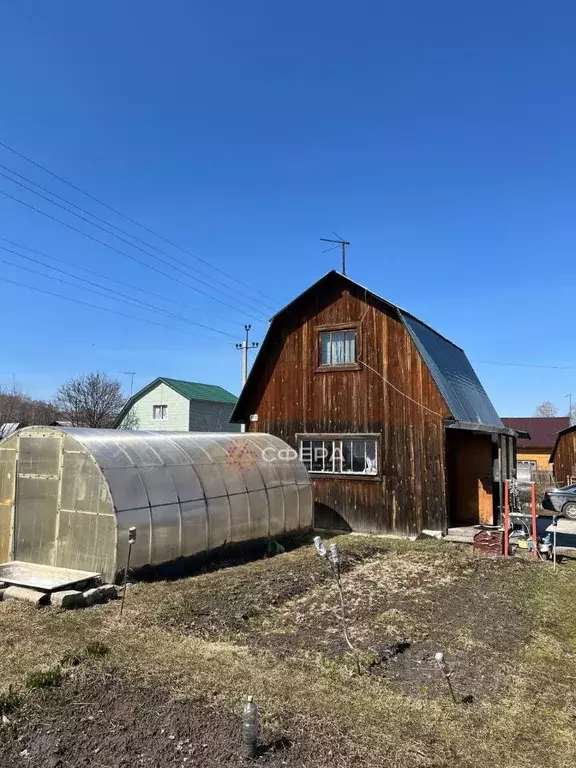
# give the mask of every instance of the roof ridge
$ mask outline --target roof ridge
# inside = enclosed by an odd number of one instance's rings
[[[192,384],[196,385],[213,387],[223,389],[226,391],[221,385],[203,382],[201,381],[195,381],[187,379],[179,379],[171,377],[160,376],[159,379],[166,381],[171,381],[178,382],[186,384]]]

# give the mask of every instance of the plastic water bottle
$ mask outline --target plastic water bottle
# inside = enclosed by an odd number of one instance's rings
[[[341,560],[340,553],[336,544],[334,544],[330,546],[330,552],[332,561],[336,566],[340,566]]]
[[[242,755],[247,758],[252,758],[256,757],[259,725],[258,722],[258,710],[252,696],[248,696],[247,702],[244,708],[242,718]]]
[[[327,551],[324,542],[320,536],[315,536],[313,540],[315,546],[318,553],[321,557],[327,557]]]

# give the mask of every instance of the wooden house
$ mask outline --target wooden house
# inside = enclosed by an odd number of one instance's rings
[[[553,468],[554,477],[556,481],[560,486],[576,484],[576,425],[570,426],[558,433],[550,458]]]
[[[517,431],[528,433],[529,437],[519,437],[517,443],[517,462],[519,479],[533,480],[538,472],[546,472],[552,469],[550,462],[550,454],[554,446],[558,433],[570,426],[570,420],[568,416],[560,417],[501,417],[504,425]]]
[[[334,270],[319,280],[273,317],[269,329],[231,418],[246,425],[247,430],[269,432],[282,438],[300,453],[313,478],[316,528],[414,535],[425,529],[444,531],[451,527],[499,521],[503,482],[515,466],[516,432],[503,425],[462,349],[410,314]]]

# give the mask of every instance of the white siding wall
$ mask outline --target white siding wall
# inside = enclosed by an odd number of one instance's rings
[[[130,411],[138,419],[135,428],[146,430],[189,431],[189,403],[188,399],[179,394],[163,383],[159,383],[156,388],[138,400]],[[153,420],[153,405],[168,405],[168,418],[164,420]]]

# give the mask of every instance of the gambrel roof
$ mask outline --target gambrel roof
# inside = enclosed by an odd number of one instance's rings
[[[270,326],[232,415],[231,421],[241,421],[243,412],[255,383],[263,370],[263,364],[270,352],[280,326],[288,312],[309,301],[316,295],[320,296],[325,289],[336,284],[365,299],[370,299],[396,314],[397,318],[405,327],[429,370],[455,421],[489,427],[504,428],[501,420],[463,350],[413,315],[345,276],[332,270],[307,289],[272,317]]]

